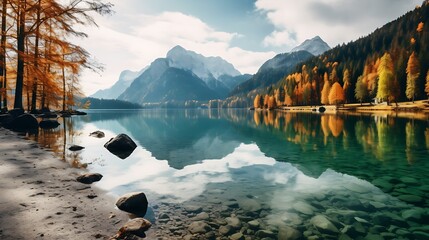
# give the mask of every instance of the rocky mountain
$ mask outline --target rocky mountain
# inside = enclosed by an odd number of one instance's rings
[[[241,75],[239,71],[235,69],[233,65],[219,57],[206,57],[200,54],[185,49],[180,46],[176,46],[168,52],[166,58],[161,58],[157,59],[149,66],[147,70],[134,80],[132,84],[117,98],[119,99],[137,103],[162,102],[174,100],[180,101],[193,100],[201,100],[222,99],[228,96],[229,92],[240,83],[250,78],[249,75]]]
[[[139,71],[135,71],[125,70],[121,72],[118,81],[113,85],[109,88],[101,90],[99,90],[95,93],[89,96],[93,98],[104,99],[114,99],[118,98],[120,94],[121,94],[130,86],[133,81],[147,69],[147,67],[146,67]]]
[[[298,64],[305,61],[314,56],[310,53],[306,51],[299,51],[295,52],[278,54],[273,58],[267,61],[263,64],[255,75],[248,80],[240,84],[232,91],[230,95],[239,95],[246,94],[251,91],[255,89],[268,86],[276,82],[283,77],[293,71]]]
[[[305,40],[305,41],[298,46],[292,49],[291,52],[305,51],[309,52],[315,56],[321,55],[322,54],[327,51],[331,49],[331,47],[324,41],[318,36],[314,37],[315,38]]]
[[[170,66],[181,69],[190,70],[200,78],[206,81],[213,78],[218,79],[219,76],[224,75],[237,76],[242,74],[237,70],[236,70],[232,64],[219,57],[206,57],[200,54],[187,50],[180,46],[176,46],[167,53],[167,59],[169,60]]]

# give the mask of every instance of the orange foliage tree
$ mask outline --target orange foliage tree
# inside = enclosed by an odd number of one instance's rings
[[[340,84],[337,82],[335,82],[332,86],[329,93],[329,104],[333,104],[337,105],[343,103],[344,103],[345,100],[344,91]]]

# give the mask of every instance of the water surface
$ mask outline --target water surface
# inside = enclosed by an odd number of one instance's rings
[[[426,224],[429,220],[429,130],[428,117],[403,118],[390,115],[333,114],[261,112],[242,110],[166,110],[110,111],[93,110],[86,116],[61,119],[63,125],[59,129],[40,132],[36,139],[43,145],[52,149],[74,167],[88,168],[90,172],[100,172],[104,177],[97,186],[117,196],[129,192],[144,191],[149,199],[150,211],[147,217],[155,223],[152,235],[178,239],[190,234],[189,225],[202,219],[210,226],[197,237],[210,238],[225,232],[221,227],[237,218],[242,226],[233,226],[226,236],[241,232],[252,239],[282,239],[291,228],[306,237],[318,236],[324,239],[336,239],[340,236],[344,238],[429,239],[429,228]],[[103,146],[106,141],[120,133],[126,133],[139,145],[130,157],[123,160],[107,151]],[[105,131],[106,137],[101,139],[90,137],[89,133],[97,130]],[[72,144],[83,145],[85,149],[79,152],[71,152],[66,149]],[[257,219],[258,225],[247,223]],[[321,222],[330,227],[323,228]]]

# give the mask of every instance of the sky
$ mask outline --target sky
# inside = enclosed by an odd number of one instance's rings
[[[376,29],[397,18],[421,4],[423,0],[109,0],[113,5],[114,14],[107,16],[94,16],[99,27],[86,27],[82,30],[88,34],[88,38],[74,40],[76,44],[83,46],[91,55],[94,61],[103,65],[104,71],[98,73],[87,70],[83,71],[80,77],[83,91],[88,96],[98,90],[108,88],[118,80],[120,73],[124,70],[138,71],[147,66],[156,58],[165,57],[168,50],[178,45],[206,56],[219,56],[231,63],[242,73],[255,73],[264,62],[279,53],[287,52],[307,39],[319,36],[332,47],[355,40],[372,32]]]

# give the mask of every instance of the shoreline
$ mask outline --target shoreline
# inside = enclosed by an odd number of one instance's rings
[[[4,128],[0,127],[0,173],[2,177],[0,181],[0,239],[110,239],[129,218],[127,214],[115,208],[115,199],[107,193],[96,187],[96,183],[88,185],[77,182],[76,177],[88,171],[71,168],[68,163],[60,160],[52,153],[41,147],[35,142]]]

